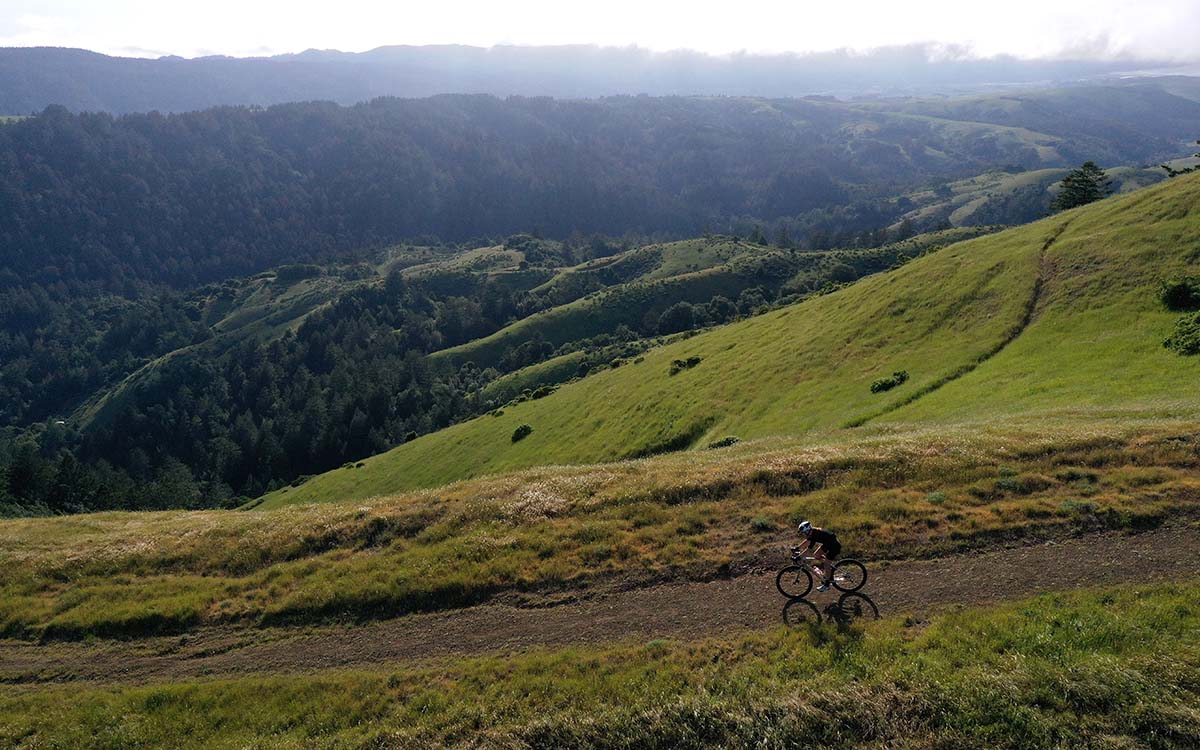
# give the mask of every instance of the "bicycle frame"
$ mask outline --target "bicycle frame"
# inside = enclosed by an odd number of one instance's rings
[[[830,578],[817,566],[813,563],[822,562],[829,562],[812,556],[793,553],[792,560],[811,574],[815,575],[823,582],[829,582]]]

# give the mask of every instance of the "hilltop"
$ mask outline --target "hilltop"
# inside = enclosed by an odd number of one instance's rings
[[[729,434],[745,440],[773,435],[821,435],[860,427],[955,421],[987,422],[1008,417],[1040,415],[1062,419],[1118,414],[1144,416],[1192,414],[1200,404],[1191,394],[1196,363],[1161,346],[1178,315],[1163,308],[1156,291],[1163,279],[1194,268],[1200,248],[1200,179],[1189,176],[1004,232],[959,243],[833,293],[646,352],[636,360],[563,387],[546,397],[523,402],[422,438],[365,461],[361,467],[337,470],[268,496],[263,506],[318,500],[351,500],[536,465],[607,461],[704,446]],[[903,370],[909,377],[890,390],[874,393],[871,384]],[[533,429],[524,439],[513,440],[521,424]]]

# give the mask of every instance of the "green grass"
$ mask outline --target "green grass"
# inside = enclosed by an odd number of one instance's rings
[[[1194,267],[1200,250],[1200,178],[1188,176],[1022,227],[959,243],[838,291],[647,352],[644,361],[571,383],[549,397],[451,427],[367,460],[362,469],[333,471],[292,490],[268,495],[264,507],[297,502],[356,499],[537,465],[596,462],[707,443],[719,436],[821,435],[880,417],[892,423],[986,420],[1005,414],[1196,415],[1200,397],[1194,386],[1197,363],[1160,346],[1175,319],[1155,298],[1160,279]],[[870,382],[898,370],[907,370],[911,380],[886,394],[871,394]],[[672,360],[702,357],[701,365],[671,376]],[[529,438],[513,445],[507,437],[523,422],[535,428]]]
[[[535,389],[542,384],[558,384],[577,376],[581,365],[587,360],[587,354],[582,351],[574,351],[512,372],[493,381],[480,390],[480,398],[485,403],[491,402],[502,405],[519,395],[522,391]]]
[[[1195,582],[1045,595],[1023,602],[926,618],[897,616],[840,632],[828,626],[776,630],[694,643],[659,641],[446,662],[396,671],[333,672],[144,686],[8,686],[0,698],[0,744],[15,748],[355,748],[378,747],[597,748],[695,748],[872,747],[1025,750],[1060,748],[1195,748],[1200,740],[1200,587]]]
[[[906,196],[919,207],[904,215],[913,222],[932,223],[944,218],[955,226],[997,222],[1015,223],[1028,212],[1044,210],[1038,199],[1043,198],[1048,205],[1052,187],[1070,171],[1065,168],[1052,168],[1013,173],[997,170],[948,183],[949,194],[940,197],[932,190],[921,190]],[[1106,171],[1115,193],[1127,193],[1166,180],[1166,172],[1158,168],[1115,167]]]
[[[752,441],[713,451],[691,451],[645,460],[576,468],[544,468],[365,502],[317,504],[254,512],[109,513],[0,521],[0,634],[29,638],[74,638],[184,631],[198,624],[300,623],[382,617],[470,605],[504,592],[537,592],[608,585],[636,585],[739,574],[793,539],[795,521],[810,516],[843,533],[849,553],[873,560],[901,555],[934,555],[965,548],[1100,529],[1152,527],[1168,520],[1200,517],[1200,461],[1196,459],[1197,424],[1122,422],[1106,427],[939,427],[835,443]]]

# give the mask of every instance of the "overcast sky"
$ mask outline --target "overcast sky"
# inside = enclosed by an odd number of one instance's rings
[[[927,42],[967,46],[980,56],[1007,53],[1022,57],[1127,57],[1194,62],[1200,60],[1200,0],[1011,0],[980,2],[969,0],[739,0],[708,3],[701,0],[439,0],[376,2],[341,0],[4,0],[0,9],[0,46],[64,45],[129,56],[230,54],[240,56],[295,52],[310,48],[362,51],[389,44],[568,44],[635,45],[656,50],[693,49],[714,53],[809,51]]]

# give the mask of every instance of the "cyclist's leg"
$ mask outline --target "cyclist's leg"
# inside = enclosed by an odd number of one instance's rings
[[[823,545],[818,544],[814,546],[812,554],[815,559],[814,566],[825,581],[830,580],[831,568]]]

